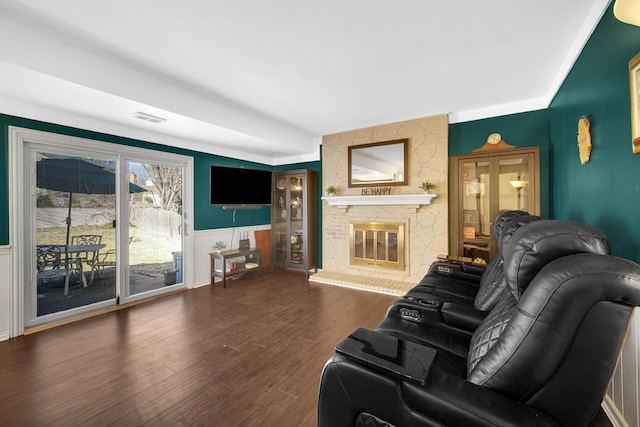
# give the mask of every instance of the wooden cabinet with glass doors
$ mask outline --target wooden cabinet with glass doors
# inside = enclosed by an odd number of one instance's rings
[[[540,215],[539,147],[479,152],[473,154],[457,156],[450,158],[450,252],[455,255],[470,258],[475,261],[483,260],[488,263],[498,250],[497,242],[493,230],[493,222],[497,215],[507,210],[523,210],[536,215]]]
[[[272,266],[288,269],[299,270],[305,273],[307,278],[310,270],[317,271],[317,173],[308,169],[273,173],[273,197],[271,213],[272,255]]]

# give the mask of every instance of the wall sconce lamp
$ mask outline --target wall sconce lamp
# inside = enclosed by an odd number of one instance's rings
[[[613,9],[614,14],[616,18],[622,22],[633,25],[640,26],[640,0],[616,0]]]

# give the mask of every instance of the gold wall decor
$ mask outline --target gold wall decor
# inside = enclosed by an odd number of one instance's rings
[[[516,149],[513,145],[508,144],[504,141],[499,133],[493,133],[488,136],[486,143],[482,147],[472,150],[472,153],[480,152],[485,151],[490,151],[510,149]]]
[[[640,111],[639,107],[640,99],[640,91],[638,81],[640,78],[640,53],[639,53],[631,59],[629,63],[630,82],[632,126],[632,149],[634,155],[640,153]]]
[[[578,123],[577,142],[578,140],[579,154],[581,164],[584,164],[588,162],[590,158],[590,154],[592,149],[592,145],[590,131],[590,124],[589,119],[583,116],[579,119]]]

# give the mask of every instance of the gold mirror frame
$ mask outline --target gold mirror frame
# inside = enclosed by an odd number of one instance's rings
[[[397,140],[350,146],[348,148],[348,187],[367,187],[408,185],[408,149],[408,139]]]

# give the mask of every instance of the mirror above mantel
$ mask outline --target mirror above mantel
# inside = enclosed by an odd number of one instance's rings
[[[408,139],[397,140],[350,146],[348,148],[348,187],[364,187],[408,185]]]

